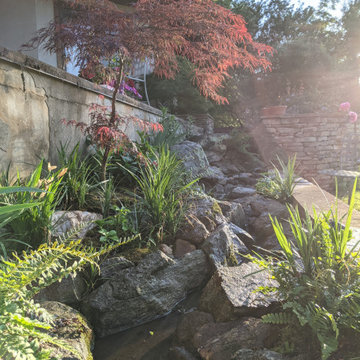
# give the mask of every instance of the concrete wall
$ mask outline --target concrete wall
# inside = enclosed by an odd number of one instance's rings
[[[102,101],[97,96],[102,93],[105,97],[105,104],[110,105],[111,91],[85,80],[69,74],[62,70],[43,63],[19,53],[0,48],[0,169],[4,169],[11,163],[12,174],[18,169],[23,174],[29,173],[38,163],[40,158],[44,157],[54,163],[57,159],[57,147],[62,143],[69,142],[70,148],[80,141],[84,142],[84,137],[80,131],[71,126],[62,125],[61,119],[88,122],[88,116],[89,104]],[[161,114],[159,110],[139,102],[126,96],[118,96],[117,111],[122,114],[135,116],[143,120],[153,122],[158,120]],[[138,129],[134,123],[130,122],[126,130],[127,135],[134,139]]]
[[[269,160],[274,160],[276,153],[291,156],[297,154],[298,174],[311,181],[315,179],[323,188],[330,189],[334,187],[334,178],[327,176],[320,172],[327,169],[336,169],[355,170],[355,164],[358,157],[357,150],[359,135],[357,127],[353,124],[349,123],[348,119],[342,114],[303,114],[301,115],[290,115],[262,117],[262,125],[263,129],[262,134],[257,134],[257,143],[261,149],[262,143],[267,144],[270,136],[273,145],[270,147],[264,145],[264,157]],[[260,136],[264,139],[259,142]]]
[[[39,29],[47,25],[49,21],[54,18],[54,6],[52,0],[0,0],[0,46],[13,50],[18,51],[22,45],[30,40]],[[54,66],[57,65],[56,55],[47,53],[40,48],[22,52],[26,54]]]

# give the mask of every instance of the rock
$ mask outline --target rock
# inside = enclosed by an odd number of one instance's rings
[[[176,332],[176,344],[184,345],[187,349],[191,350],[195,350],[196,347],[193,344],[193,338],[197,330],[206,324],[210,323],[214,323],[214,319],[211,314],[199,311],[192,311],[194,312],[187,313],[183,315],[177,327]]]
[[[238,186],[233,189],[232,190],[229,197],[233,199],[251,195],[256,194],[256,190],[253,188],[241,186]]]
[[[221,152],[225,153],[227,148],[225,144],[225,142],[231,138],[231,135],[224,133],[213,133],[206,138],[206,144],[203,145],[206,150],[208,150],[216,152]]]
[[[56,282],[45,288],[40,291],[34,298],[34,300],[39,302],[46,301],[57,301],[68,305],[77,306],[80,301],[87,290],[87,285],[81,273],[74,275],[70,275],[59,282]]]
[[[257,179],[252,175],[254,174],[248,173],[239,173],[241,174],[236,174],[238,175],[233,178],[236,178],[236,181],[246,185],[249,185],[253,186],[257,183]]]
[[[229,223],[230,228],[234,233],[245,245],[248,249],[250,249],[255,245],[255,241],[253,237],[246,231],[243,229],[232,223]]]
[[[206,151],[206,153],[209,163],[211,164],[219,162],[223,159],[224,155],[217,152],[211,151]]]
[[[67,350],[62,349],[52,344],[46,344],[44,348],[51,350],[51,358],[57,358],[65,360],[91,360],[93,359],[91,351],[94,339],[92,330],[83,315],[82,315],[77,311],[59,302],[45,302],[40,305],[55,317],[54,322],[55,326],[50,332],[56,336],[60,340],[64,341],[68,346],[77,351],[78,356],[76,356]]]
[[[182,160],[185,170],[190,174],[189,176],[193,179],[212,174],[209,171],[209,163],[205,153],[202,147],[197,143],[189,141],[185,141],[183,142],[172,146],[171,150],[176,154],[178,158]]]
[[[107,280],[116,277],[119,272],[124,269],[134,266],[134,263],[133,263],[124,257],[120,256],[115,256],[117,257],[112,257],[104,260],[100,265],[100,278],[103,280]]]
[[[212,220],[210,221],[217,226],[228,221],[223,214],[220,204],[221,202],[208,195],[204,195],[200,197],[194,198],[192,204],[186,214],[189,217],[194,216],[206,225],[208,220]],[[208,230],[210,231],[214,230],[207,227]],[[204,219],[207,218],[207,220]]]
[[[279,217],[280,216],[287,216],[288,212],[286,206],[280,202],[276,200],[262,196],[262,195],[257,194],[254,196],[252,196],[249,200],[253,216],[259,216],[265,213],[268,214]]]
[[[201,245],[205,239],[209,236],[209,232],[204,224],[194,215],[190,214],[189,216],[186,216],[185,220],[180,230],[178,231],[178,235],[183,239],[188,241],[196,245]]]
[[[222,170],[227,176],[231,176],[240,172],[238,171],[242,171],[242,170],[241,166],[238,166],[236,165],[232,162],[226,161],[224,158],[221,162],[221,164],[218,164],[214,163],[213,165],[221,166]]]
[[[52,235],[54,237],[66,237],[68,233],[71,233],[77,230],[79,230],[75,235],[76,238],[80,239],[84,237],[88,231],[95,227],[94,221],[102,219],[102,215],[100,214],[83,211],[55,211],[52,217],[52,224],[53,228]]]
[[[231,360],[282,360],[286,359],[282,354],[272,351],[264,349],[265,350],[263,350],[241,349],[235,353],[232,357]]]
[[[196,360],[198,359],[183,347],[173,347],[170,352],[171,359],[178,360]]]
[[[276,217],[285,227],[286,232],[290,234],[290,228],[286,220],[289,216],[286,206],[280,202],[273,199],[269,199],[257,194],[257,195],[250,197],[246,199],[250,205],[251,211],[251,215],[248,219],[249,227],[250,231],[256,238],[257,242],[264,243],[265,239],[270,236],[274,234],[273,228],[271,222],[269,215],[270,215],[274,218]]]
[[[218,201],[219,205],[222,210],[223,214],[227,220],[228,221],[240,227],[245,227],[246,223],[246,216],[242,206],[240,203],[231,202],[225,201]]]
[[[171,247],[165,244],[160,244],[159,246],[159,250],[166,254],[167,256],[172,257],[173,257],[173,251]]]
[[[240,254],[245,254],[249,252],[248,248],[244,244],[235,234],[231,229],[230,225],[225,223],[219,226],[203,243],[202,248],[209,257],[210,261],[215,267],[226,264],[235,265],[241,263],[243,259]]]
[[[263,348],[265,344],[273,344],[276,337],[273,326],[268,324],[264,324],[261,319],[251,318],[245,318],[235,324],[233,324],[231,329],[223,331],[218,331],[216,335],[200,346],[198,351],[202,359],[211,360],[230,360],[241,348],[254,349]],[[200,328],[198,338],[201,333],[215,333],[216,328],[220,328],[222,324],[208,324]]]
[[[184,256],[186,254],[196,250],[196,246],[195,246],[189,242],[181,239],[177,239],[175,242],[175,258],[180,258]]]
[[[226,177],[220,168],[213,166],[209,166],[208,170],[206,174],[204,174],[203,179],[209,181],[213,183],[226,182]]]
[[[217,199],[223,199],[225,196],[225,191],[224,186],[218,183],[212,189],[212,191],[214,195]]]
[[[210,270],[205,254],[200,249],[184,255],[180,260],[174,260],[160,251],[150,254],[143,258],[137,266],[125,269],[119,272],[116,277],[107,281],[87,296],[82,303],[82,310],[94,326],[97,334],[101,337],[121,331],[147,322],[166,315],[171,312],[178,303],[185,298],[188,293],[202,284],[207,277]]]
[[[257,265],[250,262],[251,263],[244,263],[235,267],[218,267],[218,268],[204,289],[200,301],[200,310],[211,313],[214,317],[216,321],[229,321],[241,316],[258,316],[270,311],[278,304],[279,300],[276,296],[270,293],[265,295],[256,291],[260,287],[265,286],[276,287],[278,283],[270,278],[270,274],[266,271],[259,271],[260,269]]]

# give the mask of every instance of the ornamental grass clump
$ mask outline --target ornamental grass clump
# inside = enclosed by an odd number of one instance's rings
[[[359,244],[349,245],[352,238],[350,226],[354,204],[354,196],[356,187],[355,183],[345,225],[341,225],[336,203],[334,208],[328,212],[319,214],[314,210],[312,216],[306,211],[303,219],[300,215],[299,210],[288,206],[290,217],[289,221],[294,241],[285,234],[283,228],[276,218],[271,220],[277,239],[282,250],[282,256],[274,255],[266,258],[258,254],[249,256],[251,260],[270,272],[272,276],[279,284],[277,288],[266,289],[277,292],[282,300],[283,315],[269,314],[263,318],[265,322],[290,324],[312,332],[313,338],[318,340],[315,345],[322,359],[327,359],[344,343],[345,333],[359,334],[360,330],[360,265]],[[295,342],[295,338],[287,340]]]
[[[147,157],[143,159],[145,165],[140,168],[139,174],[132,173],[128,170],[135,180],[137,184],[138,192],[136,195],[137,211],[142,220],[142,232],[155,242],[161,241],[167,236],[173,236],[176,232],[183,219],[185,205],[188,192],[197,179],[189,182],[185,180],[185,174],[181,160],[177,159],[176,155],[171,153],[170,150],[164,147],[157,153],[153,151],[151,159]]]
[[[287,201],[291,198],[295,187],[296,181],[295,169],[296,165],[296,155],[292,158],[289,157],[286,165],[278,156],[277,158],[280,168],[273,165],[274,171],[266,174],[257,182],[256,187],[257,192],[266,196],[276,199],[276,200]]]

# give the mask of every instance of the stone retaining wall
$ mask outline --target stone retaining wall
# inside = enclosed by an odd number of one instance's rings
[[[350,123],[343,114],[307,114],[275,116],[262,117],[262,124],[267,132],[267,136],[271,136],[278,149],[273,151],[280,152],[289,156],[297,154],[298,174],[311,181],[315,179],[323,188],[330,189],[334,187],[334,179],[326,175],[319,173],[323,170],[330,169],[340,169],[355,170],[355,164],[357,155],[355,151],[358,137],[358,132],[355,125]],[[275,154],[271,154],[274,160]]]
[[[89,105],[100,101],[98,94],[104,95],[106,105],[110,105],[111,91],[102,87],[17,52],[10,51],[0,47],[0,170],[5,169],[10,163],[12,175],[19,170],[23,176],[31,171],[41,158],[49,159],[54,164],[57,160],[57,147],[62,143],[69,142],[69,150],[79,141],[83,144],[84,138],[80,132],[71,126],[63,126],[61,119],[73,120],[85,122],[89,122],[88,113]],[[158,121],[161,115],[159,110],[128,97],[118,95],[117,111],[122,114],[135,116],[143,120],[153,122]],[[136,137],[136,124],[130,122],[125,131],[128,136],[133,139]]]

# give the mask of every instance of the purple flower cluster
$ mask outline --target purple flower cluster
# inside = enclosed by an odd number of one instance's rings
[[[350,123],[354,123],[357,121],[358,115],[356,112],[350,111],[351,105],[349,102],[344,102],[339,105],[339,111],[342,111],[348,113],[348,119]]]

